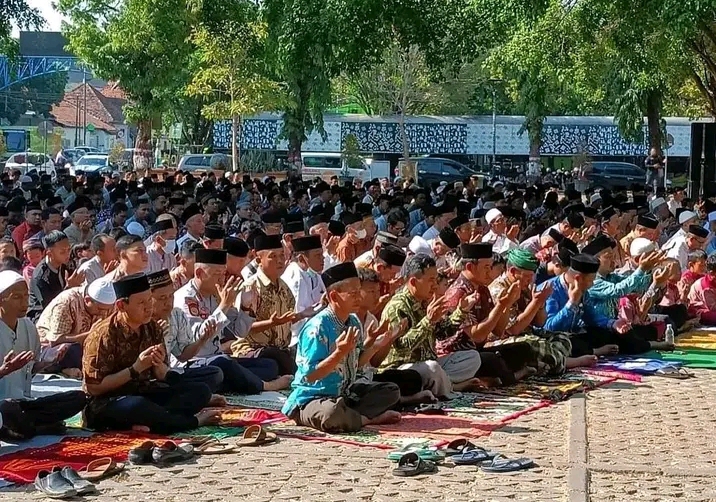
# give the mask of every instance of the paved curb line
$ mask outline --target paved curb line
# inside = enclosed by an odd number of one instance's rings
[[[570,419],[568,461],[568,501],[573,502],[589,502],[589,472],[587,464],[588,460],[588,450],[586,404],[586,396],[583,392],[573,396],[570,400]]]

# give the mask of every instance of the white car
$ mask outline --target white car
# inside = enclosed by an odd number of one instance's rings
[[[111,168],[108,155],[98,154],[86,154],[76,161],[73,167],[70,168],[70,174],[74,176],[76,171],[81,171],[85,173],[95,173],[107,168]]]
[[[9,173],[15,170],[20,170],[21,174],[25,175],[30,171],[34,169],[41,174],[48,174],[55,175],[55,165],[51,158],[47,155],[42,153],[28,152],[21,152],[13,154],[9,157],[5,165],[5,171]]]

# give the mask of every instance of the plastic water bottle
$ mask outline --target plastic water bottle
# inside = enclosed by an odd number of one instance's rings
[[[674,344],[675,338],[673,327],[670,323],[666,328],[665,335],[665,342],[668,344]]]

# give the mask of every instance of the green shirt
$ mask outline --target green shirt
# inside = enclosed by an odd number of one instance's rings
[[[381,369],[396,368],[400,365],[438,359],[435,350],[436,333],[448,332],[457,330],[462,320],[463,314],[459,308],[436,324],[432,325],[426,316],[426,308],[409,291],[405,286],[389,301],[382,313],[381,322],[387,321],[391,329],[400,324],[403,318],[408,320],[408,329],[405,334],[396,340],[391,348],[389,353],[381,365]]]

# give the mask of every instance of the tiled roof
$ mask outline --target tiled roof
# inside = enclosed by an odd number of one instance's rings
[[[77,108],[80,108],[79,124],[80,128],[84,123],[84,105],[86,101],[87,111],[87,124],[91,123],[96,128],[112,133],[116,132],[117,128],[112,124],[120,124],[124,122],[122,107],[127,101],[117,95],[116,89],[111,97],[106,96],[99,90],[88,84],[81,84],[66,93],[62,101],[53,107],[50,113],[58,124],[68,127],[77,127]]]

